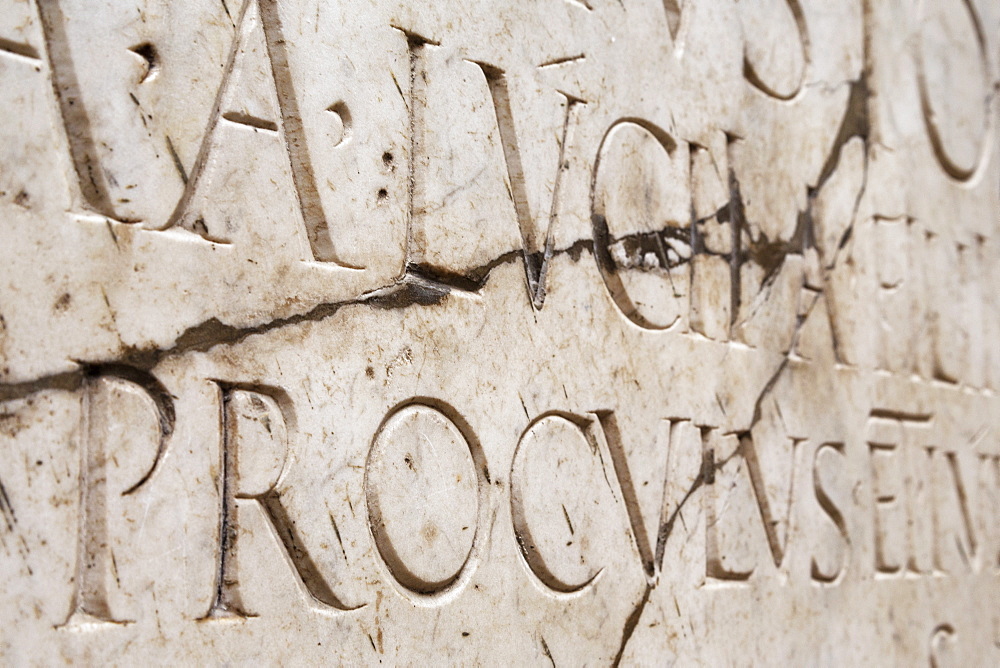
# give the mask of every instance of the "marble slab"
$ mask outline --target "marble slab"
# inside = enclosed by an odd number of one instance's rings
[[[291,0],[0,0],[0,664],[162,665],[994,665],[1000,660],[1000,7],[991,0],[574,0],[436,2]]]

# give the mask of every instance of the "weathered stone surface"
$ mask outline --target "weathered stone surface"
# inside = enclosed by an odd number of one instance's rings
[[[1000,158],[997,144],[1000,6],[986,0],[644,0],[425,3],[304,0],[90,3],[80,0],[0,0],[0,580],[0,653],[5,663],[373,663],[549,664],[769,663],[987,665],[1000,660],[1000,344]]]

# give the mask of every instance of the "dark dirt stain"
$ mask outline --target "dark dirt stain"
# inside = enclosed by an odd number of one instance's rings
[[[56,301],[53,306],[53,310],[58,313],[65,312],[71,304],[72,300],[72,296],[68,292],[62,294]]]

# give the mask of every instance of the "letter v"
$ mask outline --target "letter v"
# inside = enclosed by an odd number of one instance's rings
[[[532,305],[537,309],[542,307],[545,297],[545,287],[548,264],[553,252],[555,223],[558,215],[561,187],[564,173],[568,168],[566,149],[571,136],[576,107],[585,101],[564,92],[558,91],[565,100],[565,111],[559,147],[559,157],[543,244],[537,237],[527,193],[526,183],[506,75],[502,70],[485,63],[471,61],[483,71],[488,84],[501,140],[511,192],[522,240],[527,284]]]
[[[634,447],[627,448],[620,432],[614,413],[607,411],[596,414],[602,429],[594,430],[598,438],[603,438],[611,455],[613,468],[625,503],[633,535],[648,580],[653,581],[661,570],[667,541],[677,523],[684,524],[684,507],[697,489],[704,483],[701,438],[701,431],[688,420],[660,420],[655,440],[649,448]]]

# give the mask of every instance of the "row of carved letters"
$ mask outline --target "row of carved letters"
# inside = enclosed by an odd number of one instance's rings
[[[531,298],[536,307],[541,307],[545,296],[546,266],[552,249],[553,229],[559,214],[561,182],[565,171],[564,156],[578,115],[574,111],[587,102],[564,92],[565,118],[560,143],[559,167],[555,173],[548,227],[536,238],[536,222],[547,218],[529,210],[518,135],[515,131],[506,74],[494,65],[467,61],[480,69],[488,85],[525,254],[525,268]],[[76,80],[65,31],[57,28],[66,20],[55,3],[38,4],[48,47],[47,57],[84,208],[111,218],[121,218],[111,203],[97,147],[77,91],[71,84]],[[313,259],[337,263],[335,246],[318,193],[301,119],[279,93],[280,127]],[[155,229],[187,224],[181,219],[202,176],[201,168],[213,146],[210,139],[224,113],[221,107],[214,110],[201,142],[195,166],[187,178],[183,193],[166,220],[146,222]],[[665,325],[648,323],[646,314],[639,312],[617,274],[623,270],[604,249],[598,248],[595,256],[617,307],[638,326],[660,328]],[[412,81],[419,83],[429,75],[427,49],[436,48],[432,41],[403,30],[407,43]],[[729,305],[729,312],[701,287],[689,296],[703,318],[737,320],[738,304]],[[615,129],[624,123],[649,134],[670,154],[677,153],[678,141],[662,129],[641,119],[615,120],[606,133],[604,143]],[[269,3],[261,3],[259,15],[269,49],[282,49],[281,14]],[[271,53],[271,74],[280,92],[292,86],[286,55]],[[245,2],[236,29],[231,56],[223,76],[220,92],[228,83],[251,2]],[[740,265],[744,260],[734,251],[723,257],[733,266],[733,276],[721,276],[721,282],[732,281],[729,291],[738,294]],[[425,101],[418,99],[423,92],[419,87],[409,91],[410,126],[423,122],[418,113]],[[415,173],[414,163],[420,150],[416,134],[410,138],[409,175],[411,190],[423,176]],[[727,322],[709,326],[715,333],[704,331],[705,323],[692,323],[692,328],[712,338],[729,339]],[[595,241],[604,240],[610,245],[618,240],[608,237],[600,210],[594,210]],[[418,215],[410,201],[408,245],[420,239]],[[407,265],[419,265],[426,249],[407,247]],[[939,374],[947,380],[964,380],[965,372],[946,369]],[[743,234],[739,219],[730,222],[734,239]],[[923,296],[922,303],[943,301],[935,295]],[[189,228],[196,234],[208,234],[203,225]],[[840,350],[852,353],[850,342],[841,342]],[[594,161],[594,181],[598,179],[599,160]],[[977,260],[961,255],[963,265]],[[942,303],[929,310],[946,310],[948,306]],[[909,227],[882,223],[878,227]],[[674,276],[662,278],[673,286]],[[845,363],[858,363],[853,359],[838,359]],[[701,253],[696,242],[690,251]],[[779,343],[785,334],[779,333],[774,337]],[[878,366],[885,369],[886,361],[879,359]],[[955,277],[949,275],[942,280],[955,282]],[[662,257],[659,262],[665,267],[669,262]],[[966,364],[974,369],[977,365],[971,360]],[[947,316],[938,319],[951,325]],[[939,335],[950,339],[950,331]]]
[[[234,25],[235,33],[217,96],[218,101],[231,77],[242,35],[250,22],[247,17],[256,13],[264,33],[271,76],[278,94],[280,124],[266,123],[280,130],[284,138],[297,197],[314,260],[337,262],[336,240],[330,238],[327,216],[320,198],[289,63],[282,13],[276,2],[268,0],[244,0]],[[109,177],[102,168],[99,147],[81,94],[66,25],[69,19],[58,1],[36,3],[46,43],[45,52],[80,192],[87,208],[110,218],[120,218],[109,190]],[[505,73],[495,65],[476,62],[488,79],[494,109],[501,132],[507,169],[513,191],[525,192],[517,139],[513,130]],[[153,228],[177,226],[193,191],[197,187],[210,146],[210,136],[225,112],[216,104],[202,139],[192,173],[180,169],[185,188],[171,213],[163,212],[164,220],[150,221]],[[404,30],[409,45],[411,79],[415,84],[427,77],[420,51],[436,42]],[[803,12],[797,0],[786,0],[794,18],[805,62],[810,61],[808,32]],[[752,63],[746,61],[745,71],[748,81],[762,91],[775,95],[761,80]],[[519,222],[527,240],[525,201],[522,197],[515,197]],[[417,91],[411,90],[408,106],[412,128],[420,101],[416,99]],[[146,43],[135,48],[136,53],[147,59],[155,58],[156,46]],[[12,44],[8,50],[15,54],[38,53],[32,46]],[[679,9],[666,10],[672,34],[676,32]],[[573,105],[585,101],[564,93],[567,100],[567,126],[572,120],[570,111]],[[969,12],[978,32],[979,20],[970,4],[962,8]],[[562,143],[568,139],[564,131]]]
[[[664,500],[656,536],[647,535],[623,440],[613,411],[597,411],[578,415],[551,411],[534,418],[522,434],[511,465],[510,496],[514,537],[528,574],[554,595],[578,592],[593,585],[593,576],[581,582],[567,582],[554,575],[546,564],[554,555],[543,555],[533,541],[525,539],[530,521],[521,503],[525,481],[514,473],[531,434],[552,420],[571,425],[595,449],[608,454],[646,578],[657,578],[662,571],[666,541],[686,499],[701,487],[706,515],[704,576],[714,582],[748,581],[756,568],[741,568],[725,555],[726,530],[716,513],[716,501],[730,492],[715,489],[717,476],[734,474],[725,465],[734,459],[746,473],[775,568],[785,565],[790,533],[779,534],[778,521],[791,518],[797,466],[790,467],[788,513],[783,519],[772,501],[758,451],[751,433],[723,434],[714,427],[693,425],[690,420],[670,420],[668,457],[686,459],[688,471],[668,469],[667,477],[686,477],[691,489],[672,506]],[[971,500],[1000,492],[1000,455],[975,454],[979,483],[977,497],[954,452],[928,446],[921,439],[932,418],[874,411],[869,419],[867,451],[871,473],[871,511],[875,577],[880,578],[954,571],[938,551],[946,531],[957,536],[967,571],[1000,569],[1000,546],[987,518],[978,522]],[[223,423],[219,490],[221,495],[216,596],[205,617],[243,616],[253,613],[243,604],[234,560],[240,543],[240,515],[254,506],[269,520],[302,589],[315,605],[336,610],[353,610],[333,590],[296,532],[296,524],[282,500],[276,481],[264,492],[244,494],[235,475],[238,452],[249,445],[240,443],[240,420],[252,419],[287,428],[286,448],[293,448],[295,418],[285,419],[294,409],[287,394],[276,387],[218,385]],[[84,426],[80,482],[81,516],[76,589],[69,622],[81,617],[115,622],[109,599],[107,571],[110,565],[106,503],[108,478],[103,469],[108,463],[102,442],[107,432],[87,433]],[[859,526],[844,515],[849,504],[834,489],[820,467],[845,470],[848,454],[843,443],[829,442],[807,446],[808,438],[788,438],[782,453],[795,462],[799,453],[811,451],[811,485],[817,506],[838,547],[832,550],[814,548],[809,578],[821,586],[839,585],[852,562],[851,552],[861,538],[850,533]],[[402,594],[432,601],[467,584],[475,565],[485,526],[477,526],[469,556],[453,576],[431,584],[414,577],[383,531],[386,518],[376,517],[369,488],[368,513],[373,543]],[[173,403],[154,377],[130,372],[89,377],[82,391],[86,398],[119,386],[138,390],[151,399],[150,418],[158,422],[163,434],[155,462],[160,461],[174,427]],[[383,424],[401,411],[414,409],[434,414],[462,434],[475,465],[480,507],[485,503],[481,487],[491,485],[487,461],[469,424],[453,408],[433,399],[415,398],[390,410]],[[947,502],[925,491],[917,498],[898,472],[918,459],[923,464],[921,486],[937,471],[945,471]],[[156,464],[122,494],[126,496],[155,483]],[[958,524],[937,511],[941,502],[957,508]],[[255,407],[256,416],[229,409],[231,402]],[[92,414],[84,422],[104,424]]]

